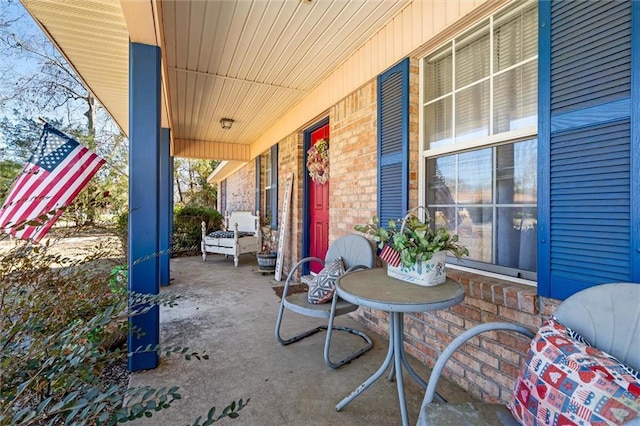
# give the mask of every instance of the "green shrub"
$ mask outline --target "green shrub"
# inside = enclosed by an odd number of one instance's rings
[[[201,222],[206,221],[208,231],[218,230],[222,228],[223,216],[216,210],[210,207],[193,205],[175,206],[174,211],[172,245],[172,252],[198,252],[200,247],[201,235]],[[121,241],[126,254],[128,239],[128,212],[124,212],[117,216],[116,223],[117,234]]]
[[[173,241],[172,248],[173,252],[186,251],[198,251],[200,246],[201,236],[201,222],[206,221],[208,231],[221,229],[223,220],[222,215],[217,211],[211,207],[188,205],[183,207],[176,207],[174,211],[173,230]]]
[[[116,233],[122,244],[123,247],[123,251],[126,255],[128,248],[128,219],[129,213],[126,211],[119,214],[116,218]]]
[[[55,245],[45,241],[44,245],[34,247],[19,241],[3,251],[0,260],[0,375],[0,425],[39,425],[43,424],[110,425],[152,416],[154,412],[170,407],[172,402],[181,398],[178,387],[151,388],[147,387],[122,389],[119,385],[108,385],[103,382],[103,372],[116,362],[126,362],[127,352],[159,351],[166,355],[174,354],[189,359],[208,359],[206,355],[195,353],[184,347],[161,347],[131,348],[127,351],[125,346],[108,344],[113,334],[126,335],[130,317],[148,312],[154,306],[172,306],[179,297],[169,292],[153,295],[133,294],[126,291],[127,268],[112,260],[113,251],[101,244],[91,248],[90,254],[67,256],[68,249],[55,250]],[[209,424],[223,417],[235,418],[248,401],[229,404],[219,415],[212,408],[201,424]],[[200,425],[200,417],[193,424]]]

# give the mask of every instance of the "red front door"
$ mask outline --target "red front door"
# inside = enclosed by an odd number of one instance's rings
[[[329,231],[329,181],[321,185],[314,182],[307,174],[307,179],[309,179],[310,191],[309,207],[310,207],[310,240],[309,255],[323,259],[328,249]],[[313,145],[319,140],[324,138],[329,139],[329,126],[328,124],[316,130],[311,133],[311,145]],[[321,266],[312,261],[310,270],[317,273],[321,270]]]

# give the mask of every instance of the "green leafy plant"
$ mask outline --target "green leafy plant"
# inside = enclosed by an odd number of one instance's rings
[[[223,216],[216,210],[210,207],[193,205],[174,208],[173,235],[173,240],[172,249],[174,253],[182,251],[190,252],[199,250],[201,238],[202,238],[201,229],[201,224],[204,220],[207,224],[207,230],[218,230],[222,228]]]
[[[208,231],[221,230],[224,218],[221,213],[211,207],[195,205],[189,205],[183,206],[177,205],[174,209],[172,243],[171,250],[172,254],[194,254],[200,249],[201,233],[201,226],[202,220],[206,222]],[[124,212],[117,216],[115,225],[118,232],[118,236],[126,250],[128,242],[128,228],[129,212]]]
[[[354,230],[371,236],[381,250],[387,244],[399,253],[403,266],[410,267],[420,260],[430,260],[436,252],[444,251],[458,258],[469,254],[468,248],[458,243],[459,239],[458,235],[451,234],[449,230],[443,227],[432,227],[430,218],[423,220],[411,212],[419,208],[408,211],[399,228],[396,220],[388,220],[388,228],[381,227],[377,216],[373,217],[372,223],[361,225],[355,225]]]
[[[129,332],[140,335],[142,331],[128,328],[130,318],[147,312],[155,306],[174,306],[179,297],[169,291],[156,295],[133,293],[126,291],[127,267],[119,265],[117,238],[102,235],[99,244],[91,243],[90,253],[79,255],[64,247],[56,249],[56,240],[46,240],[39,246],[32,246],[23,242],[5,242],[0,248],[0,380],[0,425],[88,424],[95,425],[112,425],[151,416],[156,412],[170,407],[181,396],[177,387],[148,387],[130,388],[106,379],[106,372],[126,362],[126,358],[134,353],[151,351],[180,356],[187,360],[207,360],[209,355],[192,351],[185,347],[150,347],[126,348],[126,339],[113,339],[113,335],[124,336]],[[209,424],[223,417],[235,417],[248,401],[230,403],[217,417],[212,410],[202,424]],[[194,424],[201,424],[199,417]]]

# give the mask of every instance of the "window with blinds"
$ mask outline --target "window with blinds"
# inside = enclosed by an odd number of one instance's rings
[[[537,120],[537,2],[519,2],[452,40],[433,54],[422,60],[424,78],[423,85],[423,113],[425,146],[427,150],[446,147],[456,151],[456,145],[482,143],[483,139],[523,129],[531,129],[534,134]]]
[[[421,84],[423,154],[425,171],[424,194],[431,216],[437,226],[445,226],[460,235],[460,241],[470,249],[470,256],[460,262],[453,258],[448,261],[470,267],[532,280],[536,280],[537,198],[537,2],[532,1],[511,2],[508,6],[466,31],[421,60],[423,78]]]

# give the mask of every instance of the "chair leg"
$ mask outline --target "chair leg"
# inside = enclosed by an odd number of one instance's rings
[[[290,338],[283,338],[280,331],[284,312],[285,309],[284,304],[284,296],[281,301],[278,315],[275,328],[275,338],[281,345],[285,346],[296,342],[304,338],[317,333],[321,331],[326,329],[326,326],[320,326],[297,335]]]
[[[334,326],[335,312],[338,299],[338,295],[334,293],[334,296],[332,302],[332,307],[329,319],[328,325],[319,327],[327,330],[326,340],[325,338],[324,357],[325,363],[330,367],[336,369],[346,364],[365,353],[373,347],[373,342],[366,334],[358,330],[349,327],[341,326]],[[331,337],[334,330],[345,331],[361,337],[367,343],[363,347],[339,361],[335,362],[331,361],[330,352]]]
[[[349,327],[339,326],[333,326],[329,327],[325,326],[320,327],[327,329],[327,334],[325,342],[324,357],[325,362],[330,368],[336,369],[346,364],[365,353],[373,347],[373,342],[369,336],[358,330]],[[334,330],[345,331],[361,337],[366,343],[366,345],[343,359],[336,362],[333,362],[330,357],[330,342],[332,333]]]

